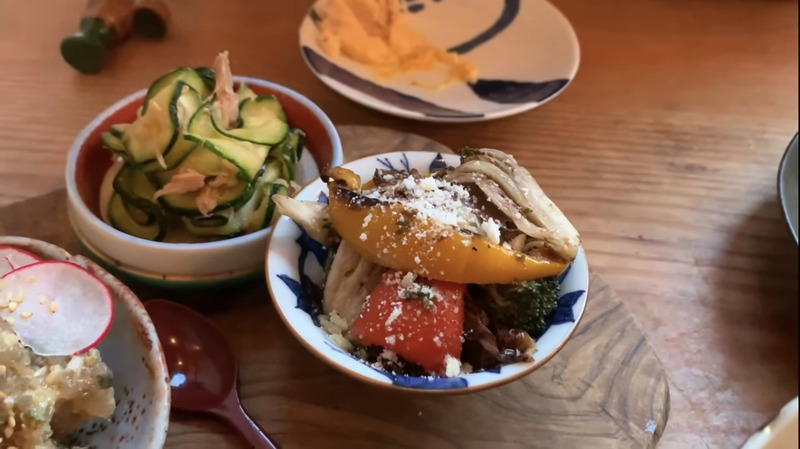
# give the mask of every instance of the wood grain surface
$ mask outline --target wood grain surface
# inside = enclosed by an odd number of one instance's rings
[[[235,73],[268,79],[299,90],[325,110],[336,124],[369,124],[416,132],[454,148],[466,145],[495,147],[511,152],[528,167],[581,232],[591,265],[626,302],[664,363],[671,387],[672,416],[660,447],[735,447],[798,392],[798,251],[784,223],[776,197],[776,173],[781,154],[798,128],[798,2],[790,0],[753,1],[553,0],[574,25],[581,44],[581,65],[576,79],[563,94],[543,107],[502,120],[468,125],[429,124],[394,118],[354,104],[324,86],[305,68],[296,45],[297,27],[311,1],[174,0],[169,3],[174,21],[164,41],[130,40],[116,50],[106,70],[98,76],[79,75],[62,61],[57,49],[60,39],[76,30],[83,0],[0,0],[0,120],[0,203],[11,203],[62,187],[65,154],[76,134],[97,114],[124,95],[145,87],[158,75],[177,65],[207,65],[219,50],[230,49]]]
[[[278,316],[263,285],[257,283],[229,291],[167,297],[200,310],[218,324],[240,359],[240,392],[245,409],[286,449],[299,448],[546,448],[591,447],[612,449],[654,447],[666,426],[669,410],[669,391],[663,367],[628,309],[597,274],[591,273],[587,311],[571,341],[543,367],[523,379],[489,391],[466,395],[435,397],[401,393],[368,385],[347,377],[320,361],[297,342]],[[65,191],[60,190],[0,209],[0,235],[26,236],[52,242],[75,254],[81,250],[66,221]],[[242,448],[242,443],[226,426],[207,416],[173,411],[165,448]],[[142,300],[163,297],[163,292],[130,284]],[[403,148],[414,149],[417,138],[402,138]]]

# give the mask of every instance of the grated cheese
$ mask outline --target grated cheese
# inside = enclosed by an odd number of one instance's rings
[[[443,225],[449,225],[474,230],[478,218],[473,208],[474,202],[467,189],[460,185],[431,177],[426,177],[418,180],[411,176],[407,176],[402,182],[391,185],[385,185],[364,193],[364,196],[390,204],[401,204],[405,209],[414,211],[422,217],[429,219]]]
[[[494,220],[490,219],[489,220],[482,222],[480,226],[482,233],[490,243],[496,244],[500,244],[500,227],[498,222]]]
[[[408,176],[401,181],[390,185],[382,185],[364,193],[365,197],[377,200],[386,205],[401,205],[403,209],[412,212],[422,222],[431,221],[441,226],[450,226],[484,236],[490,243],[500,244],[500,223],[495,220],[484,221],[477,213],[477,198],[471,195],[466,187],[430,176],[419,178]],[[417,237],[424,237],[430,229],[423,229],[418,222],[415,231]],[[363,221],[363,227],[367,226],[373,217],[370,213]],[[470,244],[469,238],[461,241],[465,246]],[[391,212],[394,216],[398,215],[396,210]],[[360,239],[365,240],[366,236],[362,234]],[[397,219],[403,220],[404,216]]]
[[[426,177],[426,178],[421,179],[419,183],[420,186],[424,191],[429,192],[433,191],[437,189],[437,186],[434,180],[430,177]]]
[[[389,316],[387,318],[385,322],[385,324],[388,328],[402,313],[402,306],[398,303],[393,309]]]
[[[460,360],[448,354],[444,358],[445,368],[445,377],[457,377],[461,372],[461,364]]]
[[[406,288],[407,288],[411,287],[414,283],[416,279],[416,275],[412,272],[408,272],[402,279],[400,283],[401,287]]]

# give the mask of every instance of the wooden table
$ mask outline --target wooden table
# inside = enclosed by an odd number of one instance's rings
[[[177,65],[207,65],[218,51],[229,48],[235,73],[269,79],[299,90],[321,106],[337,124],[369,124],[416,132],[451,146],[492,146],[511,152],[529,168],[581,232],[590,262],[629,304],[662,359],[669,375],[672,411],[661,447],[734,447],[798,392],[798,250],[789,233],[776,200],[776,171],[782,152],[798,128],[798,3],[790,1],[753,2],[627,1],[555,0],[575,26],[582,46],[582,66],[574,83],[559,99],[537,110],[498,121],[466,125],[425,124],[389,117],[356,105],[328,89],[303,66],[296,44],[296,29],[309,1],[171,1],[175,20],[169,38],[161,43],[135,39],[117,50],[109,67],[99,76],[81,76],[60,60],[59,39],[75,31],[82,0],[0,0],[0,150],[0,206],[61,188],[66,152],[77,132],[99,112],[124,95],[147,85],[156,76]]]

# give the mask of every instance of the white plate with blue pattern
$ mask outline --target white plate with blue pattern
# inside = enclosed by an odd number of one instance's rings
[[[301,54],[310,70],[324,83],[334,90],[360,104],[396,116],[432,122],[476,122],[504,117],[530,110],[553,99],[569,85],[577,73],[580,57],[578,39],[569,21],[556,7],[545,0],[407,0],[402,2],[410,23],[434,45],[457,53],[477,66],[479,80],[473,84],[461,83],[436,91],[414,85],[408,77],[398,76],[387,80],[377,78],[370,68],[343,57],[329,58],[318,44],[317,15],[312,6],[302,23],[299,33]]]
[[[585,310],[589,280],[588,266],[582,248],[575,260],[560,276],[561,293],[557,309],[549,318],[550,326],[536,341],[537,348],[532,362],[510,364],[488,371],[476,372],[455,377],[424,377],[396,375],[371,367],[334,345],[319,326],[317,316],[321,311],[321,300],[315,292],[323,279],[323,267],[327,254],[325,248],[311,238],[290,218],[282,215],[274,226],[266,260],[267,281],[272,300],[282,320],[299,341],[318,358],[351,377],[379,386],[424,392],[453,393],[477,391],[499,386],[527,375],[543,365],[563,347],[574,332]],[[389,153],[367,157],[343,165],[365,179],[370,179],[377,168],[416,169],[423,173],[446,164],[457,167],[460,163],[458,155],[408,151]],[[328,189],[323,180],[317,179],[301,191],[295,198],[312,201],[326,201]]]

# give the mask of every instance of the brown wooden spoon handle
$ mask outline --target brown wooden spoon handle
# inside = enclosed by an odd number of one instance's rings
[[[243,439],[248,443],[250,447],[257,449],[280,449],[280,446],[271,439],[267,434],[247,413],[242,406],[240,401],[235,391],[217,408],[212,410],[212,412],[223,419],[240,434]]]

